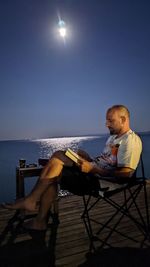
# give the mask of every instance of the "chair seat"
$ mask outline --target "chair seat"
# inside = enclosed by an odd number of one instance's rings
[[[137,178],[130,178],[129,182],[122,183],[118,182],[120,183],[114,182],[112,184],[110,178],[106,179],[106,187],[100,189],[99,191],[99,195],[102,197],[108,197],[113,195],[114,194],[120,193],[123,190],[128,189],[140,184],[142,185],[144,185],[142,184],[146,182],[146,178],[143,182],[143,178],[141,177]],[[107,185],[108,180],[109,182],[114,189],[109,188],[108,183]],[[103,180],[104,182],[105,184],[105,179]],[[100,180],[101,182],[101,179]]]

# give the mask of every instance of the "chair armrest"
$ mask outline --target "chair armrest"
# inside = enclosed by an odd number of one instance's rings
[[[122,184],[126,184],[132,182],[133,182],[137,179],[134,177],[98,177],[99,180],[102,180],[107,181],[113,183]]]

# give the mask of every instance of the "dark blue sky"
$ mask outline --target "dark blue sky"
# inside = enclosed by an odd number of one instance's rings
[[[145,131],[150,130],[149,120],[150,106],[150,1],[140,0],[56,0],[0,0],[0,127],[0,139],[42,138],[53,136],[78,135],[102,133],[107,132],[105,125],[105,113],[108,107],[114,104],[126,104],[131,112],[131,127],[137,131]],[[66,23],[68,34],[65,43],[58,35],[58,14]]]

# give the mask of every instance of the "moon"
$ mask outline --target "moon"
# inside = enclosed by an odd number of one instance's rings
[[[67,33],[66,25],[64,21],[63,20],[59,20],[58,25],[58,30],[61,37],[65,38]]]

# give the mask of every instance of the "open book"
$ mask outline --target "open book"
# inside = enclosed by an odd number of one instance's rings
[[[69,148],[68,148],[66,152],[65,151],[65,155],[71,159],[73,161],[78,164],[79,164],[79,161],[83,159],[76,153]]]

